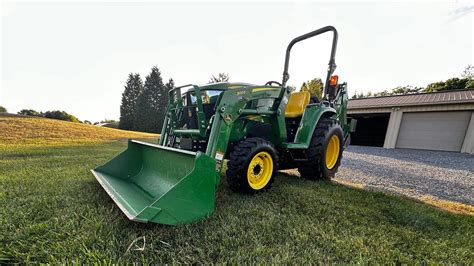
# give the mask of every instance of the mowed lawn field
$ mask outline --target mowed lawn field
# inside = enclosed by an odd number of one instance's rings
[[[410,199],[349,187],[330,181],[311,182],[287,173],[278,174],[271,190],[251,196],[237,194],[230,191],[224,178],[217,192],[215,213],[207,219],[191,224],[172,227],[154,224],[144,224],[128,221],[90,173],[90,169],[105,162],[126,147],[125,138],[146,138],[150,141],[156,141],[156,135],[107,129],[37,118],[0,117],[0,264],[16,262],[25,263],[43,262],[58,263],[72,262],[85,263],[152,263],[209,263],[213,262],[300,263],[314,262],[333,263],[453,263],[474,264],[474,216],[450,213]]]

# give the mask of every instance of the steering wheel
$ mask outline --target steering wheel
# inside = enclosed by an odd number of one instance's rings
[[[276,81],[269,81],[265,83],[265,86],[270,85],[271,87],[271,84],[277,84],[278,86],[282,86],[282,84]]]

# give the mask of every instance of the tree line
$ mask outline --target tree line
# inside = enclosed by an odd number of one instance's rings
[[[60,120],[72,122],[81,123],[81,121],[76,117],[64,111],[55,110],[53,111],[39,112],[35,110],[31,109],[23,109],[20,111],[16,113],[20,115],[31,116],[41,117]]]
[[[120,118],[119,122],[112,120],[105,120],[94,124],[108,123],[116,127],[117,123],[120,129],[160,133],[163,124],[170,91],[175,85],[171,77],[165,85],[158,66],[153,66],[150,72],[145,78],[145,82],[142,81],[139,73],[130,73],[125,84],[120,107]],[[461,75],[461,78],[456,77],[443,81],[431,83],[424,87],[402,86],[397,87],[389,91],[385,90],[380,92],[355,93],[351,98],[353,99],[371,97],[397,95],[402,95],[422,92],[426,93],[450,90],[470,89],[474,88],[474,66],[469,65]],[[55,111],[38,112],[32,109],[22,109],[18,114],[22,115],[35,116],[81,123],[92,124],[91,122],[86,120],[82,122],[76,117],[64,111],[55,110]],[[311,96],[322,97],[324,84],[320,78],[314,78],[314,79],[304,82],[300,88],[301,91],[309,91]],[[226,82],[230,79],[228,74],[224,73],[220,73],[216,76],[211,76],[208,83]],[[0,113],[7,113],[6,108],[0,106]]]
[[[379,92],[375,92],[359,93],[355,92],[351,99],[385,96],[410,94],[417,93],[428,93],[451,90],[474,89],[474,66],[468,65],[461,74],[461,78],[457,77],[452,78],[445,81],[441,81],[428,84],[426,87],[402,86],[397,87],[390,90],[386,90]],[[324,84],[320,78],[314,78],[314,79],[304,82],[300,88],[301,91],[306,91],[310,92],[311,96],[314,96],[320,99],[323,93]]]
[[[64,111],[57,110],[49,111],[41,112],[43,111],[37,111],[33,109],[23,109],[16,113],[19,115],[39,117],[59,120],[77,123],[90,124],[99,125],[99,124],[107,127],[118,128],[118,121],[107,119],[101,120],[103,121],[93,123],[87,120],[81,121],[75,116]],[[0,107],[0,113],[7,113],[7,109],[1,106]]]
[[[417,93],[428,93],[444,91],[452,90],[473,89],[474,87],[474,65],[468,65],[461,74],[461,78],[457,77],[451,78],[445,81],[441,81],[428,84],[426,87],[406,86],[401,86],[391,89],[390,91],[386,90],[379,92],[372,93],[372,92],[363,93],[359,93],[355,92],[351,99],[365,98],[370,97],[388,96],[395,95],[403,95]]]

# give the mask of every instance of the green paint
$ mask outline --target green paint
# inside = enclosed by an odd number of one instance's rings
[[[129,141],[128,149],[107,163],[92,170],[95,177],[129,219],[140,222],[152,222],[172,225],[194,221],[212,213],[214,209],[214,195],[218,175],[215,170],[215,161],[205,154],[173,149],[136,141]]]
[[[252,129],[255,125],[263,123],[271,125],[271,133],[267,137],[281,152],[308,148],[314,130],[321,117],[332,117],[340,123],[347,137],[350,127],[347,123],[346,111],[347,105],[347,94],[345,84],[341,85],[338,94],[333,102],[311,104],[306,107],[293,142],[288,142],[284,114],[289,95],[289,89],[275,86],[256,86],[248,84],[220,83],[202,86],[190,85],[188,92],[196,96],[196,103],[194,107],[196,112],[196,128],[185,128],[183,113],[188,112],[182,99],[181,88],[170,91],[170,99],[159,145],[152,145],[130,140],[128,149],[109,162],[92,170],[97,179],[129,219],[136,221],[169,224],[187,223],[210,215],[214,209],[214,192],[219,183],[223,163],[220,157],[225,156],[230,143],[244,139],[252,133]],[[188,151],[173,146],[183,137],[198,140],[206,140],[208,144],[205,153]],[[217,98],[213,116],[207,120],[201,96],[206,90],[223,91]]]
[[[270,86],[279,82],[271,81],[262,86],[243,83],[218,83],[201,86],[191,84],[173,89],[169,92],[169,101],[166,111],[166,115],[158,146],[130,140],[128,149],[107,163],[92,170],[93,174],[128,218],[135,221],[174,224],[190,222],[207,216],[214,211],[215,190],[220,181],[220,174],[230,146],[249,137],[261,137],[272,143],[279,153],[290,155],[280,157],[291,161],[286,165],[296,165],[293,154],[303,154],[299,161],[308,160],[300,150],[308,149],[314,131],[321,118],[330,118],[339,123],[344,131],[344,138],[348,138],[349,132],[355,128],[355,122],[347,123],[347,97],[346,84],[341,84],[335,96],[337,84],[330,86],[329,82],[336,67],[335,58],[338,34],[334,27],[328,26],[297,37],[287,46],[282,85]],[[325,89],[325,95],[321,102],[305,106],[301,118],[292,118],[292,123],[299,123],[298,129],[293,128],[297,124],[287,124],[295,136],[288,136],[285,112],[291,90],[286,84],[289,78],[288,68],[291,48],[296,43],[329,31],[333,32],[333,39]],[[303,107],[306,102],[298,102],[295,106]],[[188,89],[184,94],[181,89]]]

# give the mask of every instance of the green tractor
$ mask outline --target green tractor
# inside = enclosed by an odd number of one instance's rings
[[[133,140],[129,140],[127,149],[107,163],[92,170],[97,180],[130,220],[142,222],[151,222],[171,225],[191,222],[209,216],[214,210],[216,188],[219,184],[224,161],[228,159],[226,175],[229,187],[234,191],[245,193],[255,193],[269,189],[277,170],[297,168],[302,177],[310,179],[332,178],[337,172],[349,134],[355,127],[355,122],[348,123],[346,110],[348,97],[346,83],[338,84],[338,77],[332,75],[336,67],[335,58],[338,34],[334,27],[328,26],[293,39],[287,47],[282,83],[271,81],[262,86],[243,83],[219,83],[200,86],[191,84],[175,88],[170,91],[165,120],[158,145]],[[326,32],[333,32],[332,47],[323,98],[319,99],[310,96],[309,92],[293,92],[286,84],[289,78],[288,69],[291,50],[294,44]]]

